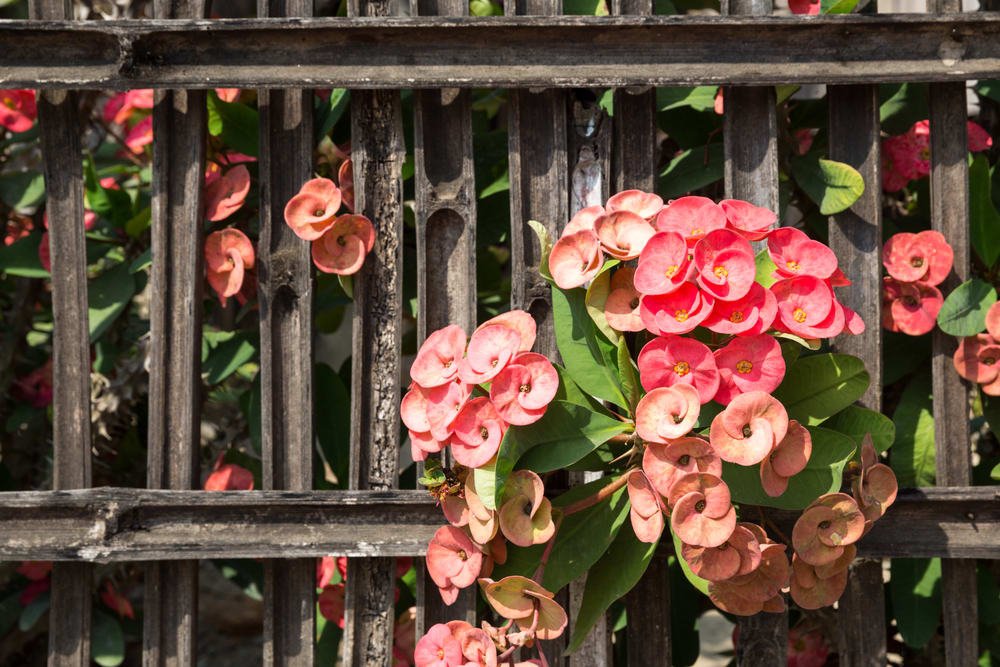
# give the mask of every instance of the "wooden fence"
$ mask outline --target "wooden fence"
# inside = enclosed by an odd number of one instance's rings
[[[1000,77],[1000,15],[959,13],[959,0],[936,0],[933,14],[771,18],[771,0],[723,0],[724,17],[652,17],[652,0],[615,0],[611,17],[560,17],[561,0],[510,0],[504,18],[469,18],[467,0],[416,0],[412,18],[392,18],[389,0],[351,0],[348,19],[313,19],[309,0],[259,0],[257,20],[204,21],[204,0],[156,0],[154,20],[74,23],[68,0],[31,0],[31,21],[0,21],[0,88],[40,88],[39,112],[50,225],[55,366],[53,491],[0,493],[0,559],[53,559],[49,665],[88,665],[93,562],[146,561],[144,665],[194,665],[198,558],[262,558],[266,560],[264,665],[313,666],[315,559],[345,553],[348,563],[344,665],[391,665],[394,556],[419,556],[443,519],[427,493],[398,489],[403,201],[401,171],[404,160],[400,88],[414,88],[420,337],[448,323],[475,326],[475,198],[469,87],[510,87],[509,142],[513,306],[529,309],[539,320],[538,351],[555,353],[547,287],[536,272],[540,249],[524,222],[541,219],[554,235],[570,216],[570,172],[584,146],[604,168],[603,187],[655,189],[655,86],[725,84],[725,194],[777,210],[778,182],[774,84],[829,83],[830,157],[856,166],[869,186],[853,208],[830,219],[830,242],[853,283],[842,299],[870,324],[863,335],[835,341],[837,348],[863,358],[873,381],[863,405],[881,409],[879,81],[930,81],[933,224],[957,249],[947,291],[969,277],[965,79]],[[151,354],[147,489],[91,489],[86,269],[77,89],[157,87],[153,161]],[[205,161],[206,87],[260,87],[260,301],[264,491],[233,493],[198,492],[198,469],[202,264],[201,186]],[[975,558],[1000,558],[1000,506],[995,489],[970,485],[967,385],[950,367],[955,340],[937,332],[932,345],[938,488],[901,491],[897,504],[863,541],[839,610],[840,665],[886,665],[881,557],[942,557],[946,664],[965,667],[977,663]],[[357,210],[373,220],[377,241],[354,286],[350,492],[313,492],[312,269],[308,247],[282,223],[282,206],[312,173],[311,88],[350,87]],[[669,588],[665,556],[655,560],[628,600],[629,665],[670,664]],[[788,616],[763,614],[741,621],[738,665],[784,665]],[[613,126],[583,138],[570,121],[568,87],[616,87]],[[447,610],[427,583],[418,587],[418,631],[445,618],[475,619],[471,588]],[[594,633],[583,650],[566,660],[554,645],[551,664],[611,664],[608,634]],[[776,511],[779,524],[795,519]]]

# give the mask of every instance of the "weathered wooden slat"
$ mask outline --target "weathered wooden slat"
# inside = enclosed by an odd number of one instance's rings
[[[357,212],[368,217],[375,227],[375,244],[354,280],[350,485],[352,489],[390,490],[398,485],[399,414],[401,361],[403,212],[402,169],[405,158],[400,92],[366,89],[351,91],[351,131]],[[346,598],[346,624],[342,648],[344,664],[390,667],[392,661],[394,584],[394,560],[383,558],[348,559]],[[353,0],[347,5],[350,16],[387,17],[393,13],[390,0]],[[441,515],[436,516],[436,526],[441,526]],[[424,535],[424,546],[431,536]]]
[[[0,85],[6,87],[136,88],[141,87],[365,87],[369,88],[508,87],[529,86],[562,87],[721,84],[844,83],[920,80],[938,81],[996,77],[1000,68],[1000,17],[978,13],[964,16],[934,17],[919,15],[725,18],[715,17],[506,17],[451,19],[425,18],[274,20],[235,19],[192,22],[86,22],[85,27],[70,29],[69,24],[0,21],[0,43],[17,43],[19,48],[0,51]]]
[[[42,91],[38,96],[37,105],[46,192],[46,210],[49,221],[49,243],[52,266],[53,366],[59,369],[59,377],[53,388],[53,489],[85,488],[91,484],[90,379],[86,245],[84,234],[84,196],[78,98],[73,91]],[[91,596],[93,585],[93,566],[81,563],[59,564],[53,567],[51,605],[49,617],[48,666],[53,667],[86,667],[90,661]],[[73,15],[69,0],[29,0],[29,14],[32,19],[71,19]]]
[[[313,487],[313,269],[309,243],[297,237],[284,222],[283,207],[313,174],[313,96],[311,90],[259,90],[261,226],[259,247],[261,359],[261,415],[264,488],[305,491]],[[264,666],[312,667],[314,661],[316,568],[314,559],[266,562],[265,566]],[[313,0],[258,0],[259,17],[310,17],[313,12]]]
[[[650,563],[640,582],[625,598],[627,618],[628,656],[628,666],[633,667],[661,664],[672,665],[671,611],[668,558],[658,551]]]
[[[881,270],[881,194],[879,96],[878,87],[870,85],[832,86],[828,89],[829,111],[830,158],[846,163],[857,169],[868,186],[862,196],[850,209],[832,217],[829,224],[829,244],[837,256],[841,268],[850,278],[852,285],[837,289],[839,300],[859,314],[867,325],[862,335],[841,335],[833,341],[835,351],[854,355],[862,360],[871,378],[869,388],[859,401],[861,405],[877,412],[881,412],[882,382]],[[884,614],[869,612],[884,607],[881,560],[865,559],[854,563],[849,574],[850,581],[840,601],[840,641],[838,651],[842,665],[853,667],[883,667],[886,663],[886,632]]]
[[[970,261],[966,94],[964,82],[931,85],[929,93],[929,110],[931,133],[931,190],[932,228],[943,233],[954,250],[954,269],[939,287],[945,295],[970,277]],[[971,449],[969,435],[969,383],[955,373],[952,359],[958,340],[935,327],[932,336],[932,376],[936,461],[936,482],[942,485],[965,485],[971,482]],[[974,664],[978,658],[977,607],[968,603],[977,596],[975,561],[968,560],[942,562],[942,593],[946,662],[949,667]],[[938,3],[937,11],[961,11],[960,4],[943,0]]]

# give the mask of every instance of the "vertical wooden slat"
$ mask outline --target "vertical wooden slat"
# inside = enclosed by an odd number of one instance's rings
[[[776,101],[774,87],[742,87],[728,86],[724,92],[725,115],[724,119],[725,197],[746,200],[758,206],[766,207],[779,214],[778,175],[775,105]],[[788,611],[776,614],[764,612],[751,617],[741,617],[739,621],[739,639],[736,655],[737,665],[785,665],[787,649]],[[722,0],[723,14],[763,16],[770,15],[772,8],[772,0]]]
[[[201,322],[203,282],[202,185],[205,171],[206,103],[204,91],[156,91],[154,111],[152,234],[150,383],[147,487],[179,490],[197,488],[199,480],[198,445],[200,440],[201,368]],[[145,569],[143,664],[147,666],[193,666],[196,660],[198,575],[198,561],[165,561],[148,563]],[[160,0],[153,5],[156,18],[202,18],[205,8],[201,0],[183,3]]]
[[[931,147],[931,192],[932,228],[943,233],[954,250],[954,270],[939,287],[945,295],[970,277],[970,260],[966,92],[964,82],[931,84],[929,104]],[[958,340],[936,328],[932,334],[932,378],[936,460],[936,484],[943,486],[968,486],[971,482],[971,472],[968,403],[969,384],[954,372],[952,359]],[[948,667],[975,664],[978,658],[977,607],[969,602],[976,599],[975,561],[944,559],[942,563],[942,593],[946,662]],[[959,9],[939,3],[939,11],[955,11]]]
[[[313,472],[313,388],[312,329],[314,292],[310,244],[296,237],[283,221],[284,204],[312,177],[313,131],[312,90],[261,90],[259,95],[261,224],[259,253],[262,401],[263,484],[265,489],[312,490]],[[311,667],[314,663],[316,566],[313,559],[270,561],[265,566],[264,665]],[[258,15],[262,17],[313,16],[313,0],[258,0]]]
[[[866,324],[864,333],[857,336],[844,334],[834,340],[834,349],[839,352],[853,355],[863,360],[872,382],[858,403],[877,412],[881,411],[882,381],[881,272],[881,198],[879,92],[876,85],[831,86],[828,91],[829,109],[830,158],[851,165],[860,172],[867,186],[864,193],[850,209],[831,217],[829,225],[829,244],[837,256],[841,268],[850,278],[852,285],[837,288],[838,299],[859,314]],[[863,559],[852,564],[848,584],[839,606],[840,644],[838,648],[841,664],[852,667],[883,667],[886,663],[886,633],[884,614],[872,612],[884,608],[881,560]]]
[[[469,90],[468,89],[415,90],[414,145],[417,246],[418,341],[422,342],[429,333],[451,324],[457,324],[470,334],[476,327],[476,192],[474,175],[472,121]],[[421,636],[432,625],[453,620],[463,620],[475,625],[477,587],[462,589],[457,600],[450,606],[444,605],[436,587],[422,566],[418,571],[422,585],[418,587],[417,636]],[[417,0],[417,13],[422,16],[469,16],[468,2],[464,0]],[[447,463],[451,463],[450,450],[443,453]]]
[[[388,489],[397,486],[399,437],[398,412],[400,401],[403,197],[401,172],[405,157],[400,92],[388,90],[352,90],[351,118],[352,154],[355,164],[356,210],[370,219],[375,227],[375,244],[359,273],[354,276],[354,295],[350,485],[352,489]],[[356,558],[348,560],[346,599],[346,621],[343,650],[343,664],[390,667],[392,660],[394,584],[394,558]],[[388,16],[393,12],[390,0],[352,0],[347,7],[350,16]]]
[[[74,91],[53,90],[39,92],[37,103],[49,225],[49,241],[52,264],[53,348],[53,366],[59,370],[53,389],[53,488],[57,490],[89,487],[91,483],[90,382],[86,246],[84,231],[84,195],[78,101]],[[93,566],[85,563],[56,563],[53,568],[49,631],[48,664],[52,667],[84,667],[90,664],[91,599],[93,584]],[[73,15],[69,0],[30,0],[29,8],[30,19],[72,19]]]

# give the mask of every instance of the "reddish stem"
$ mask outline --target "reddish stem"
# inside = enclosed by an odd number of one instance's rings
[[[562,513],[563,517],[569,516],[593,506],[610,496],[620,489],[627,483],[627,479],[631,472],[640,469],[635,466],[625,471],[622,475],[609,484],[603,487],[596,493],[569,505],[562,509]]]

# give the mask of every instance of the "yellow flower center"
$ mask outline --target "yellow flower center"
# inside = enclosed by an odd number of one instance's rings
[[[742,322],[744,319],[743,313],[740,311],[733,311],[730,316],[729,320],[734,323]]]
[[[680,361],[675,364],[673,369],[676,374],[680,376],[684,376],[690,372],[690,368],[689,364],[685,361]]]
[[[699,228],[696,228],[691,231],[690,235],[693,236],[700,235],[704,233],[703,229]]]
[[[796,308],[793,312],[793,318],[796,322],[800,323],[804,322],[807,316],[805,311],[801,308]]]
[[[723,278],[728,276],[728,272],[726,268],[720,265],[715,267],[713,272],[717,278]]]
[[[526,393],[530,392],[531,388],[530,384],[525,383],[525,384],[520,385],[519,390],[522,393]]]
[[[743,374],[747,374],[751,372],[753,365],[750,361],[746,360],[740,360],[736,365],[736,369],[739,373]]]
[[[320,217],[326,214],[324,209],[317,209],[313,212],[314,217]]]
[[[915,256],[910,259],[910,263],[913,267],[918,268],[922,267],[924,263],[924,258],[919,256]]]
[[[17,108],[14,100],[9,97],[5,97],[2,101],[3,105],[9,109],[14,110]]]
[[[685,309],[679,309],[675,311],[674,316],[677,322],[683,322],[687,320],[688,316],[688,311]]]
[[[789,260],[785,263],[787,268],[792,271],[797,271],[801,268],[798,262],[794,260]]]
[[[666,269],[665,274],[666,277],[670,278],[674,277],[677,273],[679,269],[679,265],[671,265]]]
[[[928,146],[927,148],[923,148],[920,153],[921,160],[929,160],[930,158],[930,150]]]

